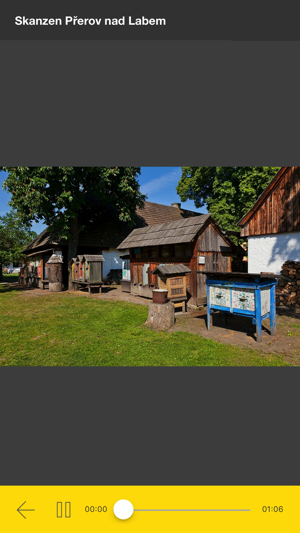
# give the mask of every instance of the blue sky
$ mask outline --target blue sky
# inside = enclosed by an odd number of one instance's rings
[[[181,167],[141,167],[141,174],[138,179],[140,184],[140,188],[143,194],[148,194],[148,201],[149,201],[161,204],[170,205],[175,202],[180,202],[182,207],[183,208],[195,211],[200,213],[207,213],[206,209],[201,208],[201,210],[195,208],[193,201],[182,202],[176,192],[176,187],[181,175]],[[3,180],[6,174],[0,171],[0,217],[10,210],[8,203],[10,199],[10,195],[2,189]],[[46,226],[41,222],[39,223],[33,223],[32,228],[39,234]]]

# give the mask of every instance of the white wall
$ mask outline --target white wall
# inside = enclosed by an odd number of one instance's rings
[[[108,250],[103,250],[102,254],[105,261],[103,263],[103,278],[104,280],[111,269],[122,269],[122,259],[120,259],[120,255],[124,255],[130,251],[124,250],[123,249],[122,251],[111,248]]]
[[[2,264],[2,267],[4,267],[4,266],[9,269],[13,269],[14,268],[13,266],[13,262],[8,263]]]
[[[248,237],[248,273],[271,272],[279,275],[283,263],[288,260],[295,261],[300,261],[300,232],[292,232],[288,233],[285,233],[255,237]]]

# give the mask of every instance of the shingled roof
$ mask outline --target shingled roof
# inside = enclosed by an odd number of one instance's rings
[[[211,215],[209,214],[182,219],[162,224],[157,224],[133,230],[117,248],[121,249],[141,247],[160,245],[184,243],[191,242],[198,232],[200,230]]]
[[[152,275],[153,274],[159,273],[164,275],[175,274],[186,274],[191,272],[191,269],[182,264],[179,264],[175,265],[159,265],[152,271]]]
[[[137,208],[136,213],[137,217],[141,217],[145,222],[144,226],[147,225],[147,226],[160,223],[164,223],[182,219],[183,218],[188,218],[201,215],[199,213],[183,209],[181,207],[164,205],[146,201],[143,208]],[[179,206],[181,204],[176,204]]]
[[[88,246],[102,248],[116,248],[127,236],[133,228],[127,223],[120,221],[116,207],[109,204],[103,205],[93,198],[88,196],[84,209],[79,217],[79,224],[85,226],[84,230],[79,233],[79,246]],[[146,201],[143,209],[137,207],[134,224],[134,228],[141,228],[161,222],[177,221],[199,215],[199,213],[183,209],[176,206],[168,206]],[[67,245],[67,240],[59,238],[58,235],[49,228],[47,228],[24,248],[25,253],[36,249],[40,249],[45,246],[58,245]]]
[[[52,245],[57,245],[66,244],[65,240],[60,238],[55,232],[50,232],[52,231],[48,227],[44,230],[23,249],[22,252],[28,252],[38,247],[39,248],[44,246],[47,245],[51,246]]]

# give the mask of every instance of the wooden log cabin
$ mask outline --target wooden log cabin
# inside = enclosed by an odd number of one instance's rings
[[[248,238],[248,273],[269,272],[279,274],[283,264],[287,261],[300,261],[300,167],[282,167],[275,176],[252,207],[238,223],[241,227],[241,236]]]
[[[117,249],[118,244],[127,236],[131,229],[127,223],[120,221],[118,211],[113,204],[103,204],[89,195],[86,195],[86,203],[83,210],[79,216],[79,225],[85,227],[79,234],[78,254],[102,254],[105,261],[103,265],[103,281],[107,281],[109,272],[115,269],[122,269],[122,263],[121,254]],[[37,278],[34,285],[43,288],[48,286],[47,262],[54,250],[63,260],[63,282],[66,288],[68,284],[68,244],[66,240],[59,237],[58,233],[47,228],[22,250],[27,256],[27,265],[37,269]],[[184,219],[198,215],[199,213],[183,209],[180,203],[175,203],[169,206],[146,201],[143,208],[137,208],[133,227],[143,227],[161,222],[167,222]]]
[[[226,272],[231,272],[231,255],[236,251],[236,247],[228,236],[224,235],[219,226],[215,223],[210,214],[207,214],[162,224],[158,224],[133,230],[123,242],[119,245],[118,249],[130,249],[131,293],[151,298],[153,289],[158,288],[158,275],[153,272],[157,266],[180,264],[192,270],[186,277],[186,285],[189,305],[202,305],[206,303],[206,276],[197,272],[197,270],[206,270]]]

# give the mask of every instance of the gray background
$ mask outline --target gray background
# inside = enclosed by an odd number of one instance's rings
[[[282,368],[30,368],[0,369],[1,430],[1,484],[66,485],[299,485],[299,436],[298,411],[300,395],[298,369]]]
[[[137,43],[133,41],[104,42],[96,41],[5,41],[0,44],[2,62],[1,91],[1,158],[5,165],[133,165],[267,165],[296,164],[299,158],[298,125],[299,103],[299,61],[300,43],[256,42],[146,41]]]

